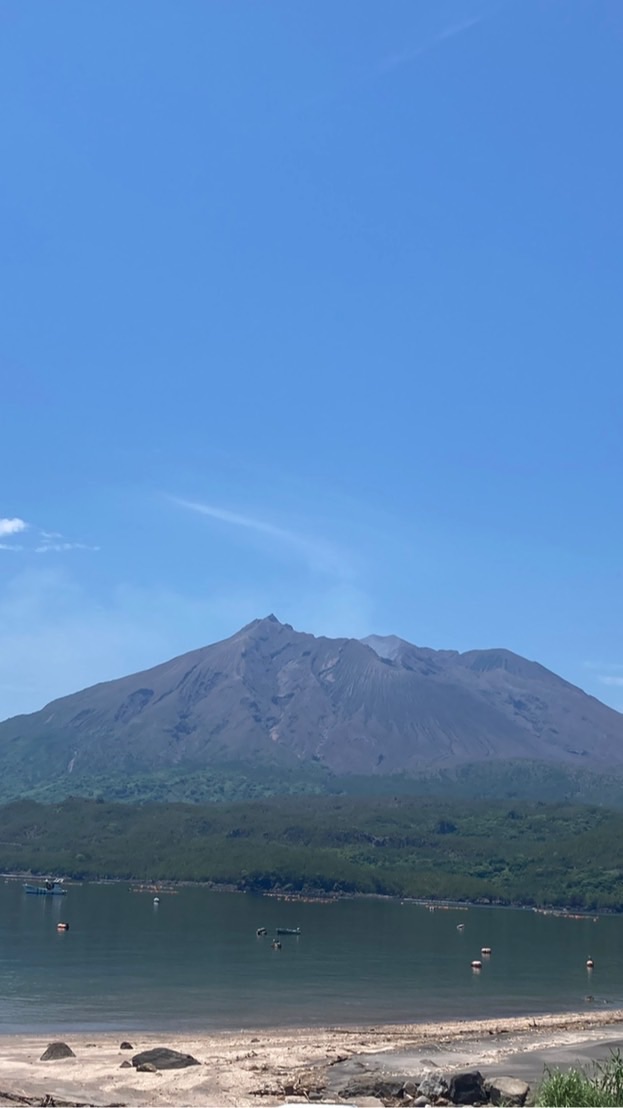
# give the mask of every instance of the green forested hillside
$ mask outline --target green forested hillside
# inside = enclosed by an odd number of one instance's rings
[[[561,802],[623,809],[623,777],[620,773],[598,774],[572,767],[520,760],[516,761],[475,763],[420,773],[371,776],[333,774],[316,762],[289,767],[269,763],[229,762],[202,769],[184,764],[151,772],[138,772],[130,776],[112,768],[109,773],[32,781],[27,785],[6,768],[0,780],[0,804],[26,797],[48,804],[70,795],[133,804],[156,803],[204,804],[262,800],[272,797],[294,795],[439,797],[444,803],[493,800]]]
[[[25,800],[0,808],[0,867],[4,870],[64,874],[77,878],[110,877],[224,882],[250,889],[320,890],[466,899],[623,910],[623,815],[600,808],[501,802],[446,803],[437,799],[394,798],[296,797],[233,804],[193,805],[130,805],[72,798],[52,807]]]

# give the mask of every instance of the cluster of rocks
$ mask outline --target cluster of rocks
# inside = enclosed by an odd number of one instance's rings
[[[446,1073],[430,1069],[418,1077],[369,1073],[355,1077],[337,1091],[337,1097],[332,1098],[332,1103],[352,1104],[352,1108],[371,1108],[375,1105],[422,1108],[426,1106],[461,1105],[482,1108],[489,1105],[521,1108],[526,1102],[531,1088],[525,1081],[509,1077],[484,1078],[480,1071],[474,1069]],[[315,1072],[284,1081],[280,1090],[265,1087],[256,1092],[260,1095],[280,1093],[291,1103],[302,1099],[319,1102],[326,1100],[328,1091]]]
[[[157,1072],[168,1069],[178,1069],[202,1064],[191,1055],[164,1047],[158,1047],[135,1054],[130,1062],[125,1059],[121,1064],[121,1068],[129,1068],[133,1066],[139,1072]],[[40,1058],[41,1061],[52,1061],[75,1056],[73,1050],[65,1043],[61,1041],[55,1041],[50,1043]],[[132,1050],[134,1046],[126,1040],[120,1044],[120,1050]]]
[[[475,1107],[488,1105],[505,1106],[512,1108],[521,1108],[526,1102],[530,1089],[528,1084],[521,1080],[510,1077],[484,1078],[480,1071],[472,1069],[445,1074],[438,1071],[427,1071],[418,1078],[399,1076],[390,1077],[370,1074],[352,1079],[340,1092],[340,1098],[346,1101],[356,1101],[358,1105],[364,1100],[371,1104],[370,1097],[387,1106],[403,1106],[412,1105],[416,1108],[423,1108],[427,1105],[462,1105]]]

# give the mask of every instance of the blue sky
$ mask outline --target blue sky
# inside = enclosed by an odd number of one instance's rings
[[[132,0],[63,0],[62,4],[5,0],[0,14],[1,296],[0,717],[37,708],[51,698],[221,638],[270,610],[302,630],[331,634],[395,633],[422,645],[463,649],[502,645],[536,659],[623,710],[621,346],[623,7],[618,0],[391,0],[265,0]]]

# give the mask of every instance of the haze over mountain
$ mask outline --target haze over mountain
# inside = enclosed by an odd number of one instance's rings
[[[271,616],[253,621],[230,638],[165,662],[147,671],[104,683],[52,702],[40,711],[0,723],[0,767],[5,784],[4,795],[20,795],[45,785],[67,794],[88,779],[131,781],[147,774],[173,775],[180,771],[217,773],[219,767],[235,764],[278,772],[296,770],[337,775],[416,774],[461,766],[521,761],[606,772],[623,764],[623,716],[539,665],[504,649],[474,650],[463,653],[418,647],[393,636],[370,636],[367,640],[318,638],[295,630]]]

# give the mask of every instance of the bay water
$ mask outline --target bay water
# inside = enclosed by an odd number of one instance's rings
[[[363,898],[325,903],[288,902],[269,897],[185,887],[153,904],[153,893],[136,893],[126,884],[68,884],[66,897],[27,896],[20,881],[0,882],[0,1033],[114,1030],[209,1031],[267,1027],[372,1024],[484,1018],[623,1006],[623,917],[570,919],[523,910],[477,907],[434,911],[408,901]],[[301,935],[280,937],[281,949],[271,947],[277,927],[300,927]],[[68,922],[69,931],[57,932],[58,921]],[[473,959],[483,960],[481,971],[471,969]],[[491,957],[481,956],[481,947],[491,947]],[[260,926],[268,929],[265,938],[255,935]],[[586,969],[587,958],[594,959],[594,970]]]

